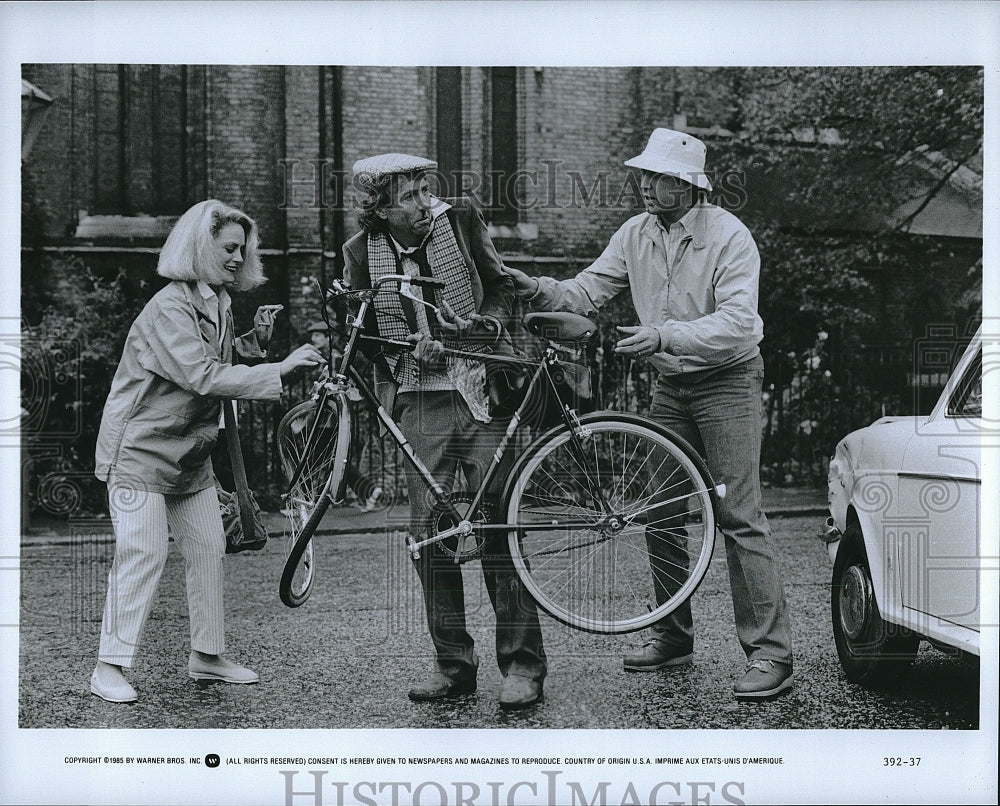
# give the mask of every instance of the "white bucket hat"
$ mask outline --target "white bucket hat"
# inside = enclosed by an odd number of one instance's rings
[[[674,176],[706,190],[711,190],[712,186],[705,172],[706,147],[703,142],[688,134],[664,128],[657,128],[652,133],[643,152],[639,155],[624,162],[624,165],[661,174]]]

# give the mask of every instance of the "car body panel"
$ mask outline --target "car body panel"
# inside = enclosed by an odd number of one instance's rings
[[[839,547],[839,536],[851,521],[857,521],[864,537],[875,596],[883,619],[933,641],[978,654],[980,614],[980,520],[982,419],[954,409],[961,395],[967,395],[973,378],[981,376],[981,332],[970,342],[931,414],[924,417],[885,417],[842,438],[831,459],[828,486],[830,513],[827,546],[832,561]]]

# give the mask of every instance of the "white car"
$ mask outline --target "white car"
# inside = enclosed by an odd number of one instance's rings
[[[956,365],[930,416],[884,417],[840,440],[830,463],[828,485],[830,512],[825,537],[833,566],[831,601],[834,636],[841,664],[851,682],[880,683],[912,662],[921,638],[940,648],[979,655],[980,619],[980,519],[982,426],[982,327]]]

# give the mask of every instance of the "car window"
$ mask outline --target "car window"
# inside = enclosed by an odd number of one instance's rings
[[[956,387],[948,406],[947,412],[948,416],[971,417],[982,417],[982,353],[981,348],[974,361],[968,368],[960,383]]]

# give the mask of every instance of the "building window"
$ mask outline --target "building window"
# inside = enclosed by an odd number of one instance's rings
[[[513,179],[518,169],[518,139],[517,67],[495,67],[490,70],[491,151],[490,155],[491,189],[490,220],[493,225],[516,225],[518,220],[517,201]]]
[[[168,216],[181,213],[189,204],[187,160],[188,123],[187,114],[187,68],[182,65],[96,65],[94,74],[95,90],[94,140],[95,152],[93,186],[94,190],[94,208],[91,212],[100,215],[126,215]]]
[[[438,67],[436,71],[436,123],[437,159],[440,175],[439,182],[443,185],[437,190],[442,196],[455,197],[459,191],[458,178],[463,168],[463,145],[462,82],[461,67]]]

